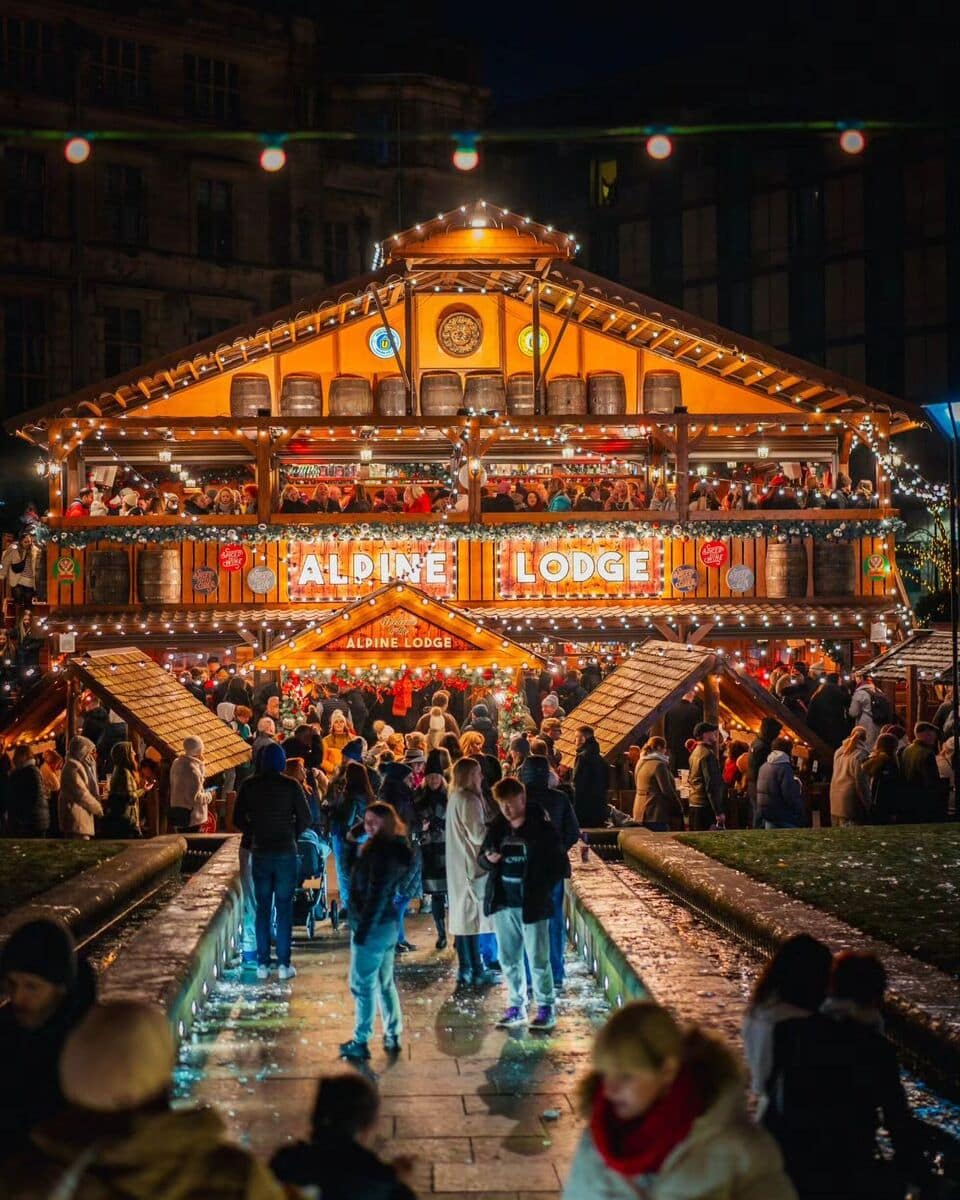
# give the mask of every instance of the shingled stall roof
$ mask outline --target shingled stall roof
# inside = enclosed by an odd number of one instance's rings
[[[928,682],[948,681],[951,674],[952,640],[949,630],[937,629],[922,629],[914,632],[905,639],[877,657],[860,669],[881,680],[904,681],[907,667],[917,667],[920,680]]]
[[[242,738],[185,689],[174,676],[137,648],[92,652],[71,662],[66,670],[96,695],[166,757],[173,757],[180,753],[185,736],[199,736],[204,742],[205,777],[209,778],[249,759],[250,747]]]
[[[613,759],[633,742],[644,737],[669,706],[694,686],[716,666],[717,658],[714,652],[689,644],[649,641],[608,675],[564,720],[562,733],[557,745],[567,763],[572,763],[576,753],[576,729],[586,724],[593,728],[604,758]]]
[[[722,654],[693,645],[650,640],[612,672],[564,720],[562,733],[557,745],[567,763],[572,763],[576,752],[576,729],[583,724],[593,727],[603,757],[612,762],[631,744],[642,743],[666,710],[710,673],[718,675],[720,708],[744,727],[756,728],[763,717],[771,716],[808,745],[823,763],[832,763],[832,750],[797,717],[743,671],[732,666]]]

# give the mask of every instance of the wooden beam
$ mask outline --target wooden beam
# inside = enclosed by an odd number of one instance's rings
[[[702,680],[703,698],[704,720],[714,724],[719,724],[719,690],[717,676],[711,673],[707,673]]]
[[[705,622],[688,634],[686,640],[691,644],[697,645],[703,642],[715,628],[715,622]]]
[[[736,373],[738,371],[750,367],[750,360],[744,361],[740,356],[735,355],[733,361],[728,365],[719,370],[718,375],[722,378],[726,378]]]

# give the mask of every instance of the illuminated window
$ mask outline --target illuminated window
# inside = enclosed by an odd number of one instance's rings
[[[590,171],[590,197],[592,205],[604,207],[612,205],[616,201],[618,166],[617,160],[592,160]]]

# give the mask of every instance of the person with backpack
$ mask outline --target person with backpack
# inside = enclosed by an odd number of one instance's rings
[[[867,778],[869,789],[869,820],[875,824],[890,824],[905,820],[908,806],[898,755],[898,744],[896,736],[891,733],[881,733],[876,742],[873,751],[863,762],[863,770]]]
[[[914,726],[914,739],[900,754],[900,765],[906,794],[909,798],[910,820],[920,823],[942,822],[946,817],[948,789],[943,784],[937,764],[938,730],[931,722],[921,721]]]
[[[853,694],[848,712],[849,717],[864,730],[865,737],[864,744],[868,752],[872,749],[884,725],[895,722],[895,713],[887,697],[880,691],[872,677],[865,675],[859,678],[857,687]]]

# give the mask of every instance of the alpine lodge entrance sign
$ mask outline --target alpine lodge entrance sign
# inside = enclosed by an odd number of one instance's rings
[[[499,573],[499,594],[505,598],[533,598],[602,595],[607,596],[660,596],[663,590],[662,546],[658,539],[568,538],[561,541],[553,539],[541,542],[505,538],[500,544]]]

